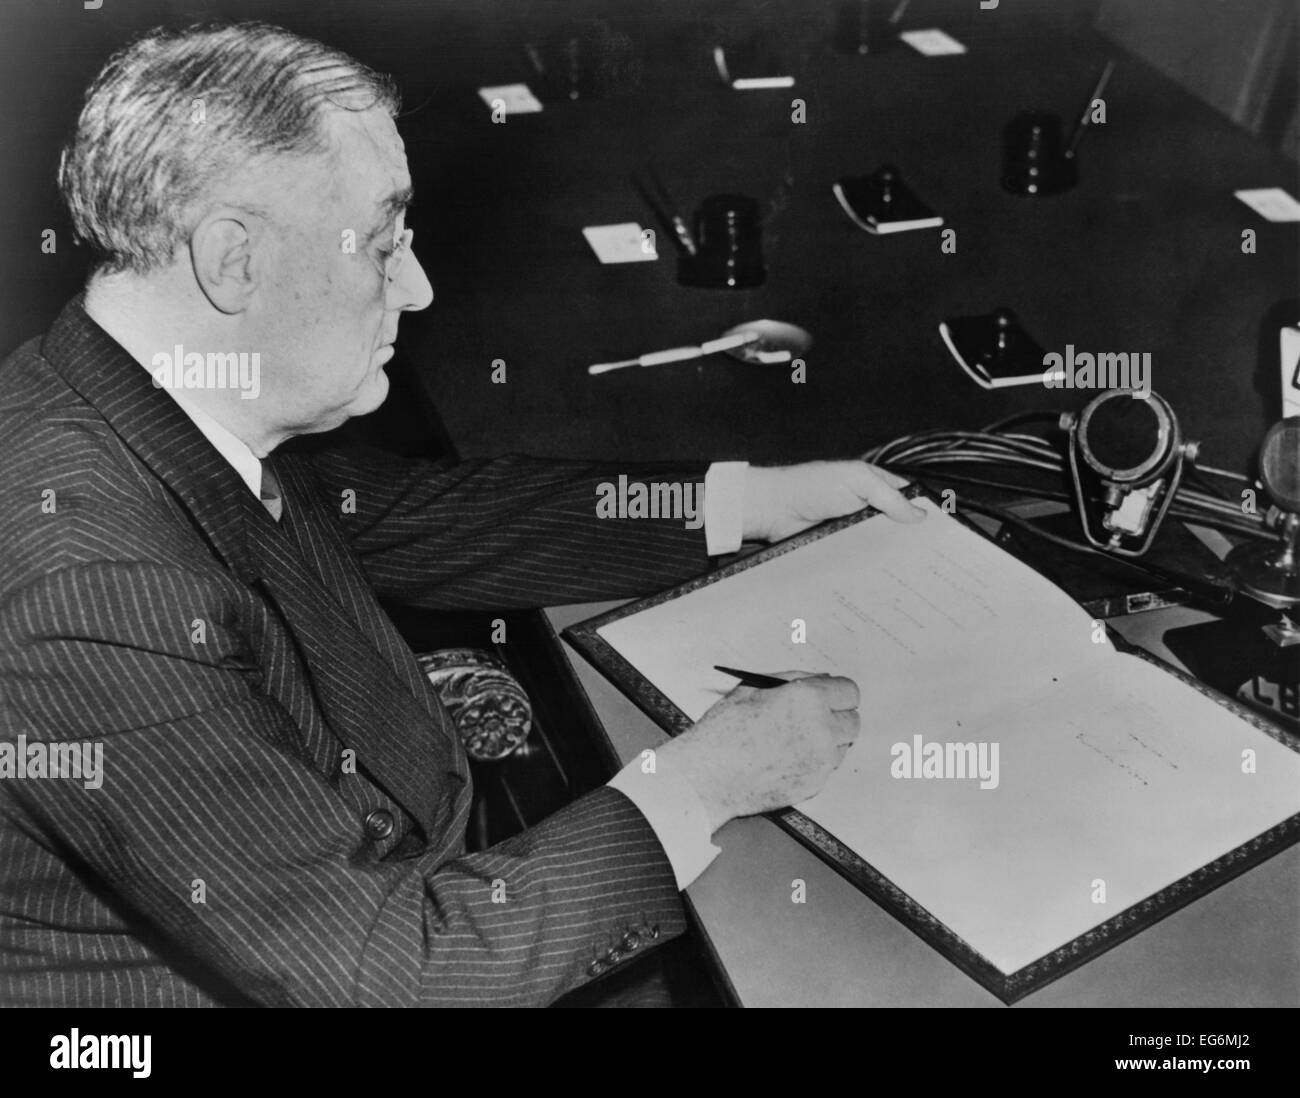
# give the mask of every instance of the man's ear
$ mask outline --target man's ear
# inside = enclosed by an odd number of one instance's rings
[[[200,222],[191,236],[191,255],[195,277],[201,290],[215,308],[226,314],[236,314],[245,311],[257,286],[252,262],[253,240],[248,227],[249,215],[241,211],[223,209],[214,211]]]

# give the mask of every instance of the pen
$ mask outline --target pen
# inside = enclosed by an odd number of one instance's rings
[[[661,204],[663,214],[670,223],[679,242],[691,257],[697,255],[697,246],[691,233],[677,210],[670,194],[652,165],[647,165],[647,174]]]
[[[740,680],[743,685],[763,689],[772,688],[787,685],[787,680],[764,674],[752,672],[715,665],[715,669]]]
[[[1114,59],[1107,62],[1091,95],[1086,102],[1081,115],[1063,153],[1064,157],[1074,157],[1080,139],[1090,123],[1093,103],[1102,95],[1115,67]]]

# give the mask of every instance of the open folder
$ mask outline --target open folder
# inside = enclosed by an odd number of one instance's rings
[[[1117,640],[1058,588],[914,488],[908,492],[929,514],[919,525],[897,524],[871,510],[826,524],[658,596],[614,610],[567,630],[570,641],[670,732],[683,731],[736,683],[714,665],[766,672],[800,670],[849,676],[861,688],[861,736],[820,794],[776,816],[783,825],[1005,1002],[1017,1000],[1294,841],[1300,833],[1300,744],[1277,727],[1142,652],[1119,650]]]

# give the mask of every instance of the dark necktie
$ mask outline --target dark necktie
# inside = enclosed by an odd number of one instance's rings
[[[268,459],[261,459],[262,475],[260,498],[262,503],[275,521],[279,522],[283,512],[282,488]]]

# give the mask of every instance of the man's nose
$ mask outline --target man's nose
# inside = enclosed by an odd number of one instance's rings
[[[391,307],[399,310],[418,311],[427,308],[434,299],[434,292],[430,282],[419,260],[412,247],[400,266],[394,279],[390,285]]]

